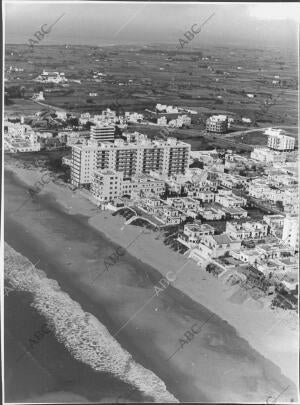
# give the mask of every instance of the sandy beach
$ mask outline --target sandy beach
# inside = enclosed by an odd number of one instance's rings
[[[233,327],[241,338],[246,340],[256,351],[279,367],[284,375],[297,383],[298,379],[298,366],[296,362],[298,350],[297,333],[297,319],[296,314],[288,314],[282,310],[275,311],[258,306],[256,301],[248,300],[244,303],[231,299],[235,290],[225,291],[227,288],[221,282],[202,270],[192,261],[183,256],[172,251],[159,240],[155,240],[156,234],[141,234],[141,228],[132,225],[124,226],[124,218],[117,216],[111,216],[111,212],[99,212],[95,210],[95,206],[82,195],[78,191],[74,193],[65,185],[49,183],[41,190],[40,195],[50,195],[64,208],[65,212],[71,215],[81,215],[87,217],[89,225],[102,233],[114,243],[125,248],[130,254],[144,263],[153,267],[163,276],[170,272],[178,272],[176,279],[172,282],[172,286],[185,294],[195,302],[204,305],[207,309],[221,318],[227,328],[227,323]],[[171,361],[183,374],[199,374],[193,350],[180,351]],[[6,168],[16,174],[19,179],[30,186],[41,178],[41,173],[37,170],[24,169],[21,163],[7,159]],[[235,395],[229,392],[236,372],[234,363],[228,361],[218,377],[222,386],[222,397],[229,395],[232,401],[241,399],[236,391]],[[164,334],[156,337],[156,342],[163,352],[172,353],[170,346],[176,349],[178,345],[178,336],[170,336],[168,343]],[[218,339],[211,330],[211,336],[206,336],[211,345],[219,345]],[[207,381],[204,375],[199,376],[202,384],[209,383],[209,379],[213,376],[207,373]],[[153,294],[155,294],[154,286],[159,280],[159,276],[155,275],[151,280]],[[211,361],[204,350],[201,361],[203,365]],[[192,366],[188,371],[182,360],[184,355],[185,361],[189,360]],[[129,305],[124,305],[129,317],[133,312]],[[100,281],[95,280],[93,288],[101,288]],[[136,325],[141,328],[143,321],[139,318]],[[191,320],[188,314],[185,321]],[[183,322],[183,331],[187,322]],[[113,269],[110,276],[114,278]],[[87,283],[83,276],[81,281]],[[107,300],[111,292],[107,292]],[[153,308],[159,313],[160,309]],[[102,284],[102,295],[104,293]],[[226,385],[228,390],[226,394]]]

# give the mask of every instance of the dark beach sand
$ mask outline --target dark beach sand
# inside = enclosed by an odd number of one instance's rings
[[[158,375],[166,384],[168,390],[181,401],[202,402],[221,402],[240,401],[265,402],[269,395],[276,396],[288,386],[288,390],[282,396],[281,401],[296,397],[294,384],[282,375],[279,368],[252,349],[246,341],[238,336],[235,329],[209,311],[203,306],[193,301],[181,292],[170,286],[163,292],[151,299],[154,294],[153,286],[162,278],[157,271],[126,253],[109,271],[101,275],[105,268],[104,259],[117,247],[102,234],[89,226],[85,217],[66,214],[50,195],[38,196],[36,203],[30,200],[18,211],[14,212],[28,196],[26,189],[13,175],[7,173],[5,187],[5,240],[15,249],[43,269],[49,277],[58,281],[61,287],[65,291],[87,311],[96,316],[125,348],[132,354],[135,360]],[[99,386],[87,388],[85,379],[80,376],[75,393],[91,400],[107,395],[109,391],[99,390]],[[203,325],[201,332],[190,343],[185,345],[169,361],[168,359],[180,346],[179,338],[194,324]],[[61,358],[64,367],[68,370],[69,355],[61,356],[60,350],[64,352],[64,348],[54,342],[46,348],[52,358]],[[116,381],[117,388],[122,390],[126,385]],[[36,397],[48,391],[35,390]],[[105,377],[101,375],[101,381],[98,385],[104,386]],[[51,375],[48,363],[42,365]],[[14,306],[7,306],[6,311],[14,311]],[[19,335],[11,333],[18,342]],[[37,357],[37,362],[41,365],[41,358]],[[109,381],[116,380],[110,375]]]

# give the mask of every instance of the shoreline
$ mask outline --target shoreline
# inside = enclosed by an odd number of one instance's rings
[[[239,335],[247,341],[258,352],[281,368],[283,373],[297,383],[297,376],[298,366],[295,361],[297,357],[297,326],[293,329],[294,316],[288,324],[284,323],[286,329],[282,328],[281,318],[283,313],[266,309],[262,310],[255,307],[256,303],[243,304],[233,303],[229,297],[233,290],[229,294],[223,291],[225,286],[218,280],[198,267],[194,262],[190,261],[185,257],[169,249],[159,240],[155,240],[155,234],[142,234],[137,238],[142,229],[133,225],[129,225],[124,228],[124,219],[117,216],[112,217],[110,211],[105,211],[95,214],[95,206],[79,193],[74,193],[66,186],[60,186],[49,182],[40,193],[50,193],[68,214],[79,214],[89,217],[88,224],[110,239],[112,243],[125,247],[136,238],[135,242],[130,245],[128,252],[142,262],[151,265],[164,276],[170,271],[178,269],[186,263],[180,274],[172,284],[177,290],[183,292],[194,301],[204,306],[235,328]],[[22,162],[18,168],[16,160],[13,164],[7,164],[7,169],[11,171],[23,182],[29,185],[40,179],[41,174],[38,170],[33,171],[22,168]],[[289,348],[289,352],[284,352],[285,347]]]
[[[92,314],[84,311],[79,303],[75,301],[64,291],[60,287],[57,281],[47,277],[46,273],[36,267],[26,258],[5,242],[6,277],[10,282],[17,281],[16,291],[30,292],[33,297],[31,305],[37,312],[45,318],[50,328],[49,333],[53,333],[59,343],[62,343],[75,359],[89,366],[96,372],[109,373],[126,383],[131,385],[146,396],[150,397],[156,402],[179,402],[176,398],[168,392],[163,381],[152,372],[134,361],[133,357],[111,335],[103,324]]]

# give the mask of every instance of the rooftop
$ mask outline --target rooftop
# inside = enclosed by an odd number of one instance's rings
[[[220,235],[214,235],[212,236],[215,241],[220,245],[225,244],[230,244],[233,240],[226,234],[224,233]]]

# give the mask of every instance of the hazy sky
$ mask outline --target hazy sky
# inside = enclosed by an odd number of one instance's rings
[[[67,43],[96,45],[134,43],[178,43],[178,38],[184,38],[184,34],[194,24],[201,24],[214,13],[213,17],[202,27],[202,31],[193,41],[193,46],[230,45],[256,47],[263,45],[294,48],[297,42],[300,5],[296,3],[208,3],[204,4],[188,2],[183,3],[123,2],[103,2],[87,1],[83,2],[59,1],[54,2],[40,1],[27,2],[20,0],[15,2],[5,1],[5,43],[26,43],[43,24],[52,25],[63,13],[64,15],[52,29],[50,34],[44,38],[43,44],[63,44]]]

